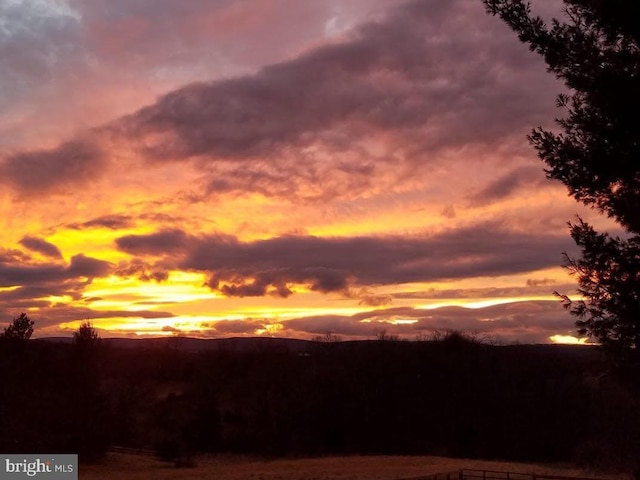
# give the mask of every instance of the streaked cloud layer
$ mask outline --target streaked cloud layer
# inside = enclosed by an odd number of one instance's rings
[[[485,14],[481,2],[426,0],[408,2],[372,0],[300,2],[291,0],[215,1],[102,1],[44,0],[40,2],[16,1],[0,6],[0,100],[6,113],[0,121],[0,175],[3,227],[0,257],[0,314],[5,318],[26,310],[37,320],[40,335],[68,334],[81,320],[90,319],[108,335],[185,333],[204,336],[273,334],[306,338],[328,332],[365,338],[384,328],[409,337],[447,328],[477,331],[505,341],[550,341],[552,336],[573,334],[572,321],[551,296],[554,289],[571,292],[574,287],[559,266],[562,252],[573,249],[564,224],[574,213],[594,217],[568,198],[562,186],[548,181],[525,136],[533,125],[550,125],[557,114],[553,99],[562,87],[500,21]]]

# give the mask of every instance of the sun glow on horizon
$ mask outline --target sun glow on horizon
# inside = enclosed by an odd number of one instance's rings
[[[407,327],[419,323],[418,317],[393,314],[394,308],[402,308],[403,302],[371,306],[361,303],[358,298],[340,297],[332,298],[349,303],[341,305],[315,304],[304,299],[319,296],[304,285],[295,288],[294,301],[270,303],[264,297],[244,298],[227,297],[212,291],[204,284],[206,277],[199,273],[171,271],[167,280],[162,282],[144,281],[132,277],[124,278],[113,276],[95,279],[85,290],[82,300],[76,301],[69,298],[68,303],[80,305],[90,304],[94,311],[109,313],[113,312],[113,316],[95,317],[95,327],[116,336],[149,336],[188,335],[197,337],[226,336],[234,333],[215,332],[215,323],[222,321],[261,321],[265,326],[245,333],[256,335],[271,335],[284,334],[287,320],[337,317],[346,319],[368,313],[368,317],[358,320],[362,324],[387,324],[397,328]],[[444,300],[413,306],[415,313],[421,310],[430,311],[452,307],[474,310],[500,305],[532,301],[555,301],[555,296],[534,296],[497,298],[471,298]],[[585,341],[559,335],[549,337],[552,343],[582,343]],[[59,324],[60,331],[68,333],[77,328],[82,319]],[[64,301],[64,297],[50,297],[50,301]],[[202,312],[203,305],[209,305],[210,314]],[[492,320],[478,317],[479,322]],[[117,312],[129,312],[119,316]],[[165,317],[163,310],[168,310]]]
[[[481,300],[479,299],[458,299],[447,301],[439,301],[432,304],[422,304],[415,307],[416,309],[427,310],[431,310],[450,307],[457,307],[476,310],[493,306],[531,301],[556,301],[557,299],[552,295],[541,295],[539,296],[530,296],[499,298],[493,298]]]
[[[563,335],[557,334],[559,335],[554,335],[549,337],[552,343],[556,344],[571,345],[595,345],[589,342],[589,339],[585,337],[581,338],[569,335]]]
[[[220,295],[212,291],[204,285],[206,278],[204,274],[178,271],[170,271],[167,279],[159,282],[153,281],[143,281],[133,277],[125,278],[113,275],[108,277],[95,279],[85,290],[84,298],[91,301],[92,306],[99,309],[118,307],[134,311],[145,308],[149,304],[166,304],[194,302],[200,300],[208,300],[221,297]]]

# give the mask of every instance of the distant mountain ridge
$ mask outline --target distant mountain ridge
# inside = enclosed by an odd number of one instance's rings
[[[239,352],[269,349],[283,349],[291,352],[304,353],[309,351],[316,342],[309,340],[281,338],[277,337],[237,337],[210,339],[205,339],[189,337],[174,336],[170,337],[148,338],[101,338],[102,342],[106,345],[124,349],[143,348],[172,348],[180,351],[189,352],[218,351],[222,350]],[[35,340],[47,342],[70,343],[74,340],[70,337],[46,337]]]
[[[167,348],[185,352],[202,352],[213,351],[246,352],[268,350],[280,350],[295,353],[310,353],[326,343],[312,340],[296,339],[277,337],[236,337],[207,339],[177,336],[170,337],[144,338],[101,338],[103,344],[117,348],[130,349],[140,348],[147,349],[162,349]],[[490,348],[498,348],[504,350],[537,352],[541,354],[563,357],[594,358],[602,354],[597,346],[581,345],[547,344],[516,344],[514,345],[484,345]],[[367,340],[346,340],[333,343],[334,347],[347,349],[354,348],[359,344],[369,344],[378,340],[369,339]],[[46,342],[71,343],[73,339],[69,337],[46,337],[34,340]],[[416,343],[408,341],[408,344]]]

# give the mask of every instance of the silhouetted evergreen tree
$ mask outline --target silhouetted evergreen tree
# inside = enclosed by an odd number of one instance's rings
[[[12,323],[7,327],[4,330],[0,337],[7,339],[29,340],[33,332],[34,321],[25,313],[23,312],[12,320]]]
[[[109,408],[109,394],[101,385],[105,353],[98,334],[90,321],[83,321],[73,335],[73,343],[71,347],[71,366],[69,370],[71,394],[74,400],[74,407],[72,415],[68,418],[68,427],[70,435],[70,440],[81,461],[93,461],[101,459],[109,446],[113,433],[113,412]]]
[[[99,341],[99,335],[93,325],[90,321],[83,321],[79,327],[73,334],[73,342],[78,346],[83,346],[92,347],[96,345]]]
[[[566,258],[565,267],[578,278],[584,301],[561,295],[566,307],[577,317],[578,331],[600,342],[615,359],[625,366],[637,364],[640,351],[640,181],[640,123],[636,120],[640,105],[640,3],[635,0],[564,0],[566,20],[553,20],[549,27],[541,18],[532,15],[529,3],[523,0],[483,0],[489,13],[500,16],[532,50],[543,56],[550,71],[565,82],[571,93],[558,95],[558,106],[565,109],[565,117],[556,120],[560,132],[536,128],[529,137],[539,156],[546,164],[547,177],[563,181],[571,195],[584,204],[597,209],[618,222],[626,231],[625,238],[613,237],[606,233],[598,233],[581,219],[570,224],[571,234],[582,251],[581,259]]]

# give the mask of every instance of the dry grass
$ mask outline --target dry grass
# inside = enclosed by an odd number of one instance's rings
[[[473,468],[489,470],[598,478],[606,478],[612,480],[624,480],[624,476],[606,476],[577,469],[570,466],[552,465],[542,465],[418,456],[362,456],[301,459],[262,460],[243,457],[221,456],[205,456],[196,458],[196,468],[176,469],[171,465],[152,458],[122,454],[111,454],[103,464],[80,467],[79,478],[100,480],[175,479],[194,480],[198,479],[233,480],[390,480],[414,477],[435,473],[455,471],[464,468]]]

